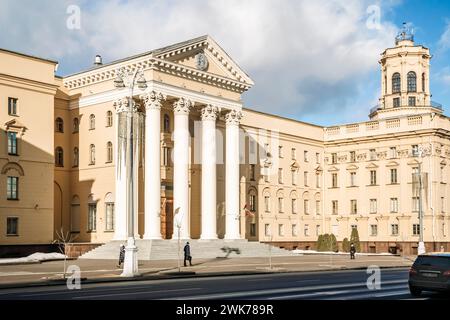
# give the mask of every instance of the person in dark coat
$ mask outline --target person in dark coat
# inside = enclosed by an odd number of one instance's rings
[[[190,245],[188,241],[184,247],[184,264],[185,268],[187,266],[186,261],[189,261],[190,266],[192,266],[192,258],[190,250]]]
[[[120,246],[119,261],[119,262],[117,266],[118,267],[120,268],[123,263],[124,263],[125,255],[125,247],[123,244]]]
[[[351,243],[350,250],[350,255],[351,259],[355,259],[356,248],[353,243]]]

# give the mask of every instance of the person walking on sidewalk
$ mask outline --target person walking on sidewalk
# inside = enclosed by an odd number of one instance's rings
[[[187,242],[184,248],[184,264],[185,268],[187,266],[186,261],[188,260],[191,267],[192,265],[192,258],[190,250],[190,246],[189,242]]]
[[[124,262],[125,256],[125,246],[122,244],[120,247],[119,257],[119,261],[117,266],[119,269]]]
[[[350,248],[350,257],[351,259],[355,259],[355,256],[356,250],[355,246],[352,242]]]

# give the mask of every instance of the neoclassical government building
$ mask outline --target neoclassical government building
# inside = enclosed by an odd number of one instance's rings
[[[49,245],[56,239],[56,232],[62,230],[74,234],[76,242],[96,244],[125,239],[127,235],[126,196],[127,185],[118,146],[120,134],[117,115],[128,106],[129,90],[119,90],[114,86],[120,67],[130,72],[142,68],[148,88],[132,92],[136,110],[144,115],[137,167],[138,189],[134,194],[138,203],[135,228],[136,237],[146,239],[170,239],[175,237],[174,210],[182,214],[181,237],[187,239],[247,239],[251,241],[270,242],[285,248],[313,249],[319,234],[334,233],[339,241],[350,237],[352,228],[358,229],[363,250],[370,252],[400,251],[411,254],[417,251],[420,231],[418,213],[421,205],[424,213],[424,239],[428,250],[449,249],[450,217],[450,119],[444,115],[442,107],[430,100],[430,49],[414,43],[412,35],[401,32],[393,45],[381,54],[381,90],[379,105],[369,111],[369,121],[325,127],[247,109],[240,96],[254,85],[253,81],[211,37],[205,36],[104,64],[98,55],[92,68],[65,77],[55,76],[57,62],[0,49],[0,120],[3,132],[0,142],[0,248],[12,248]],[[414,178],[420,167],[424,177],[422,192]]]

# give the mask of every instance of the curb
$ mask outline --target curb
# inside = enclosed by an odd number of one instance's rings
[[[366,270],[367,266],[362,267],[354,267],[350,268],[346,267],[338,267],[331,269],[327,269],[305,270],[301,271],[297,270],[288,270],[280,268],[274,268],[274,270],[268,270],[238,271],[202,273],[199,274],[194,272],[183,272],[179,275],[178,272],[164,273],[158,273],[150,276],[140,276],[133,278],[123,278],[119,276],[115,277],[93,278],[81,278],[81,284],[109,283],[118,282],[128,282],[158,280],[199,278],[203,278],[225,276],[253,275],[270,274],[293,273],[313,273],[328,272],[351,271]],[[50,280],[5,284],[0,284],[0,290],[7,289],[15,289],[49,286],[60,286],[65,284],[67,280],[59,279],[52,279]],[[383,266],[379,269],[409,269],[409,266],[402,265],[404,266]]]

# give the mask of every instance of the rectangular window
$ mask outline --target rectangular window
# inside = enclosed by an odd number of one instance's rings
[[[298,235],[298,231],[297,224],[293,224],[292,227],[292,235],[293,237],[297,237]]]
[[[440,181],[441,183],[445,183],[445,178],[444,180],[445,174],[444,168],[442,165],[440,168]]]
[[[377,199],[370,199],[370,213],[373,214],[377,213]]]
[[[419,156],[419,146],[417,145],[412,145],[412,156],[415,157]]]
[[[95,203],[88,205],[88,232],[95,232],[96,230],[96,218],[97,204]]]
[[[165,147],[163,147],[163,166],[167,167],[172,165],[171,160],[171,148]]]
[[[310,235],[309,229],[309,225],[307,224],[305,224],[304,229],[304,235],[305,237],[309,237]]]
[[[8,154],[11,155],[16,155],[18,154],[17,149],[17,136],[16,132],[9,132],[7,133],[8,139]]]
[[[18,115],[17,104],[18,100],[17,98],[13,98],[9,97],[8,100],[8,114],[11,115],[15,116]]]
[[[337,153],[332,153],[331,156],[332,160],[332,164],[336,164],[337,162]]]
[[[320,164],[320,153],[316,153],[316,164]]]
[[[374,149],[370,149],[370,160],[376,160],[377,156],[376,155],[376,150]]]
[[[266,153],[266,157],[271,157],[270,147],[269,144],[265,143],[264,145],[264,149]]]
[[[420,225],[418,224],[413,224],[413,235],[420,235]]]
[[[284,169],[280,168],[278,170],[278,183],[282,184],[283,182],[283,170]]]
[[[250,203],[250,211],[252,212],[256,212],[256,195],[250,195],[249,199]]]
[[[280,237],[284,236],[284,226],[283,224],[279,224],[278,227],[278,233]]]
[[[292,160],[296,160],[296,150],[297,149],[293,148],[291,150],[291,158]]]
[[[316,188],[320,188],[321,184],[320,182],[321,178],[319,173],[316,173]]]
[[[332,173],[332,188],[337,188],[338,186],[338,177],[337,173]]]
[[[370,173],[370,185],[376,185],[377,183],[377,176],[376,172],[377,174],[376,170],[371,170]]]
[[[264,228],[265,232],[265,236],[268,237],[272,236],[271,235],[270,229],[270,225],[269,224],[265,224]]]
[[[332,213],[333,215],[337,215],[338,213],[338,202],[337,200],[333,200],[332,203]]]
[[[7,177],[7,200],[18,200],[18,177]]]
[[[316,200],[316,208],[315,212],[316,210],[316,215],[320,215],[321,213],[321,202],[320,200]]]
[[[251,237],[255,237],[256,235],[256,225],[255,223],[251,223],[250,226],[250,235]]]
[[[396,108],[396,107],[400,107],[400,98],[394,98],[393,101],[393,107]]]
[[[256,153],[255,146],[256,144],[254,140],[250,140],[249,143],[249,152],[250,154],[254,154]]]
[[[445,213],[445,198],[443,197],[441,197],[441,213]]]
[[[307,187],[309,186],[308,179],[308,173],[306,170],[304,173],[304,186]]]
[[[256,165],[252,164],[250,166],[250,181],[255,181],[255,171]]]
[[[413,197],[412,200],[412,211],[415,212],[419,212],[419,197]]]
[[[269,196],[265,196],[264,198],[265,212],[270,212],[270,198]]]
[[[397,224],[391,224],[391,235],[394,236],[398,236],[399,232],[399,225]]]
[[[304,162],[309,162],[308,155],[308,151],[305,150],[304,153]]]
[[[393,168],[395,169],[390,169],[390,176],[391,184],[396,184],[398,183],[397,174],[397,169]]]
[[[408,97],[408,106],[416,106],[416,97]]]
[[[351,151],[350,154],[350,162],[356,162],[356,153],[355,151]]]
[[[297,199],[292,199],[291,203],[292,207],[292,212],[293,214],[297,214]]]
[[[397,158],[397,148],[395,147],[391,147],[390,150],[390,157],[393,158]]]
[[[264,176],[264,180],[267,184],[268,183],[270,182],[269,177],[268,173],[267,175],[266,173]]]
[[[372,236],[377,236],[378,232],[378,226],[376,225],[370,225],[371,235]]]
[[[304,200],[304,213],[305,215],[309,215],[309,200]]]
[[[279,158],[283,158],[283,146],[279,146],[278,148],[279,154]]]
[[[390,201],[390,212],[393,213],[397,213],[398,211],[398,198],[391,198]]]
[[[284,202],[283,198],[279,197],[281,198],[278,198],[278,211],[281,213],[285,212],[284,211]]]
[[[350,172],[350,186],[356,186],[356,172]]]
[[[18,220],[20,220],[16,217],[7,217],[7,226],[6,235],[9,236],[18,236]]]
[[[320,235],[320,231],[321,227],[320,225],[316,225],[316,236],[319,236]]]
[[[351,214],[357,214],[357,200],[351,200],[351,204],[350,202],[351,208]]]
[[[291,170],[292,180],[292,185],[297,185],[297,171],[293,170],[292,172]]]
[[[105,204],[106,208],[106,231],[113,231],[114,229],[114,203],[107,203]]]

